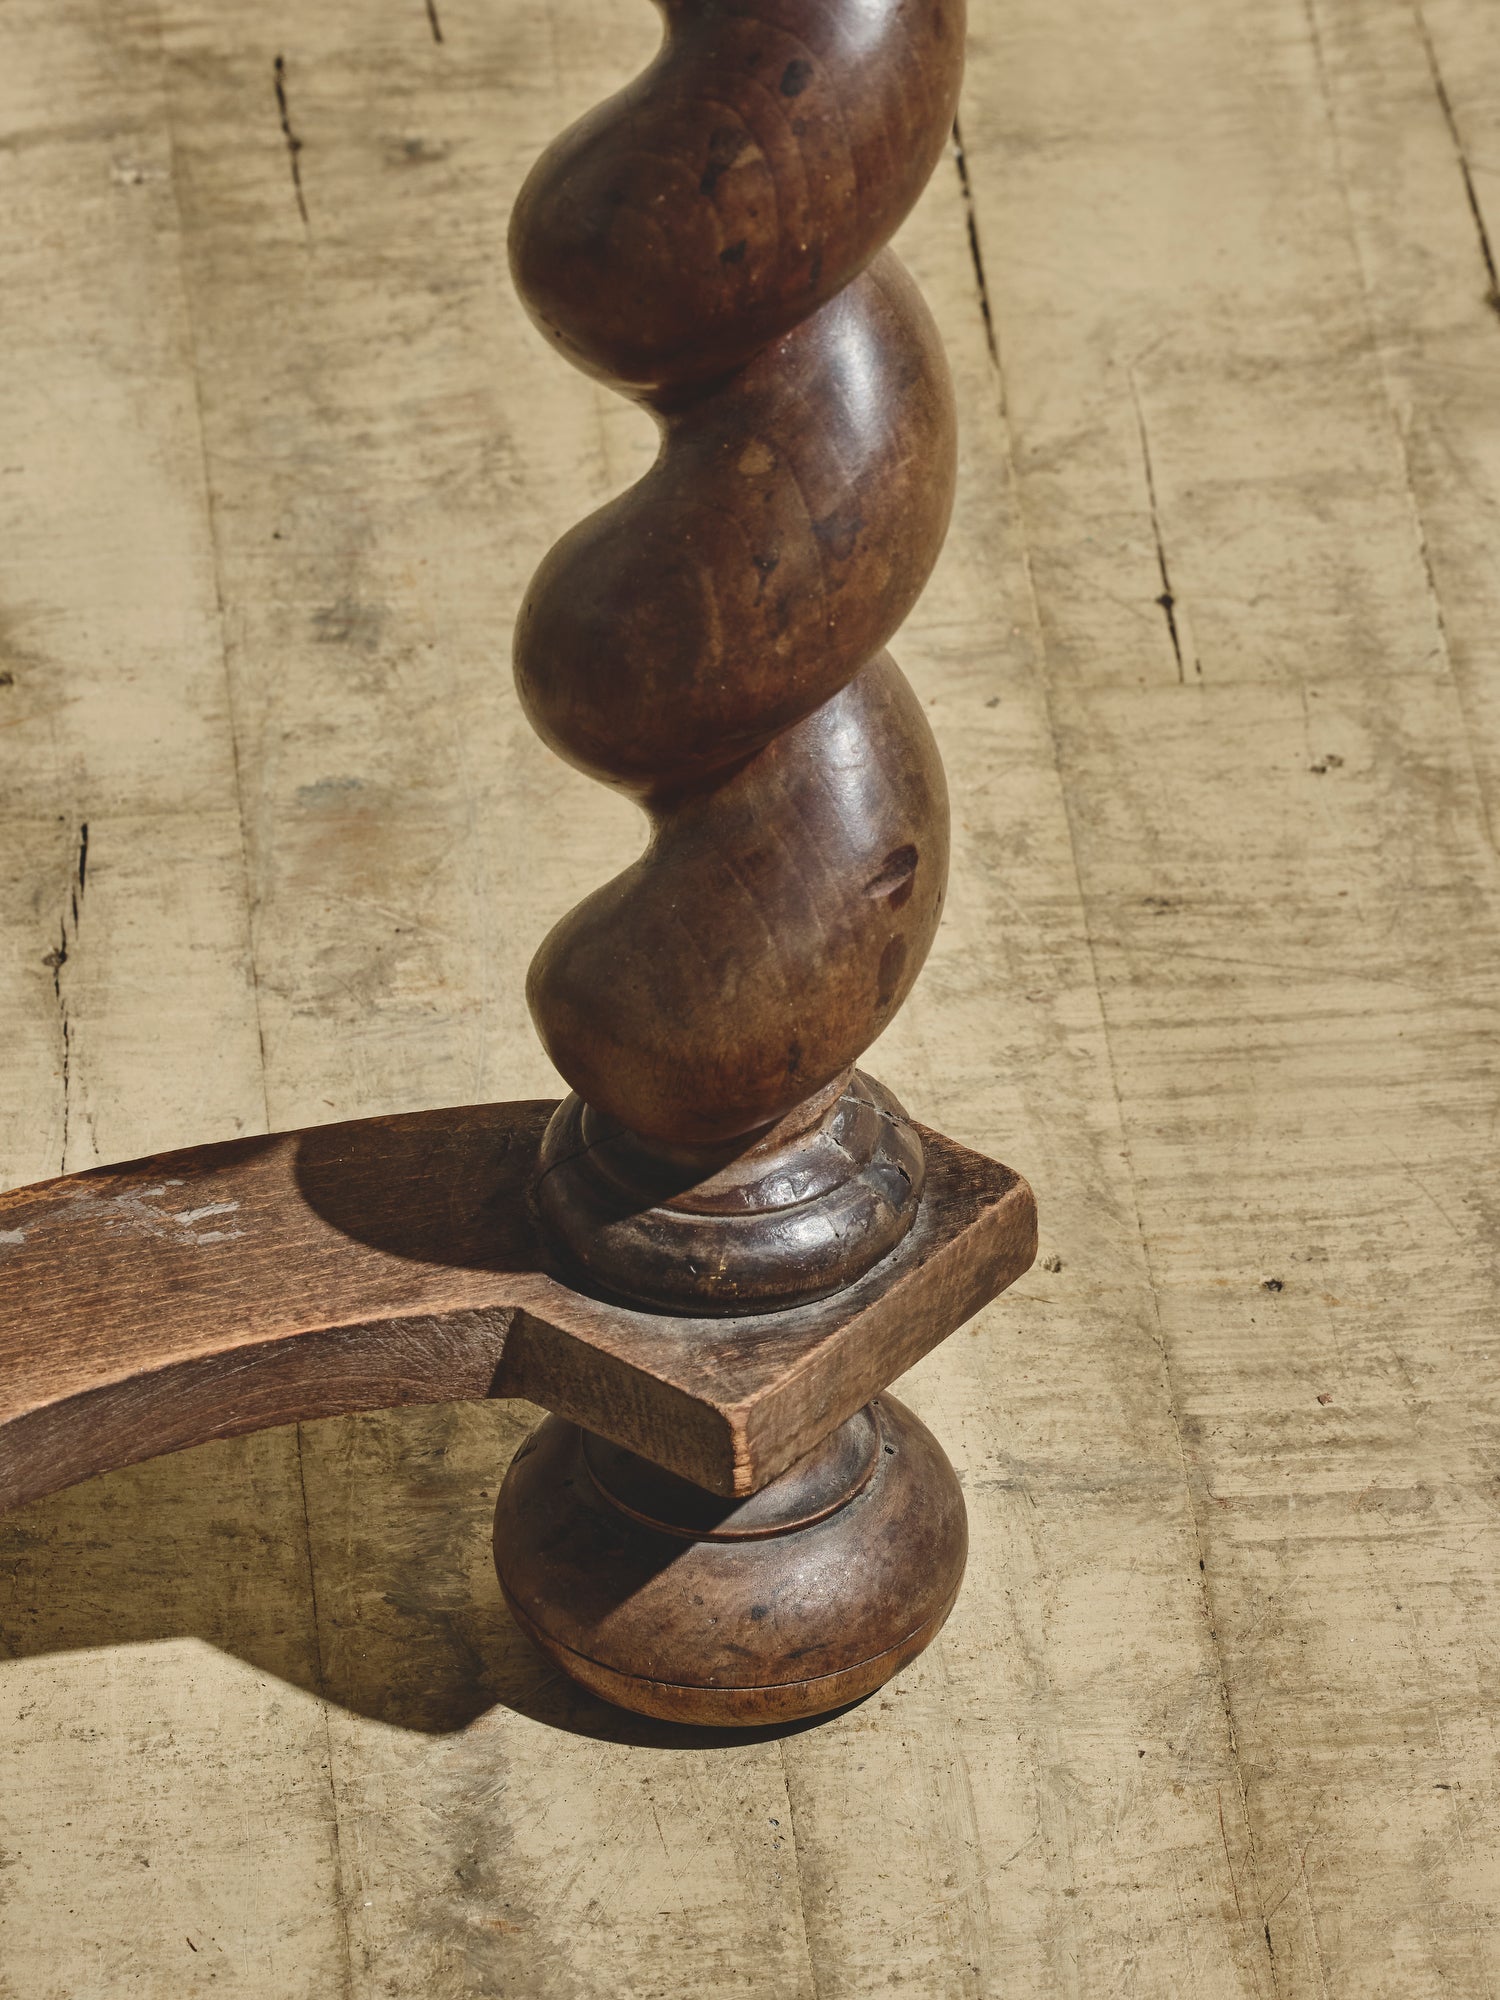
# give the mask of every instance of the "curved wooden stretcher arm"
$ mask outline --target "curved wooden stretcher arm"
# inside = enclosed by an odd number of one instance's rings
[[[748,1494],[775,1477],[1023,1270],[1035,1252],[1030,1189],[1007,1169],[925,1132],[929,1172],[920,1218],[900,1249],[855,1286],[825,1301],[747,1320],[695,1319],[633,1310],[573,1291],[542,1268],[528,1202],[538,1146],[554,1105],[526,1101],[366,1120],[183,1150],[0,1194],[0,1506],[11,1507],[99,1472],[219,1437],[347,1411],[492,1396],[524,1396],[718,1494]]]

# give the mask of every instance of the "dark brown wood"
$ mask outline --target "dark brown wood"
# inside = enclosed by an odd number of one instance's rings
[[[801,1462],[747,1502],[720,1502],[556,1418],[549,1418],[516,1455],[500,1493],[494,1534],[497,1569],[511,1610],[534,1641],[569,1674],[613,1702],[657,1717],[716,1726],[779,1723],[832,1710],[873,1691],[927,1644],[949,1614],[961,1581],[968,1546],[964,1504],[956,1476],[932,1435],[895,1399],[885,1395],[853,1416]]]
[[[832,305],[727,382],[659,416],[663,441],[656,465],[639,483],[573,528],[549,553],[527,593],[515,637],[516,677],[531,720],[558,752],[591,775],[647,800],[663,798],[743,762],[840,691],[884,647],[916,600],[940,550],[951,510],[956,456],[955,412],[941,341],[917,290],[895,257],[887,253]],[[745,783],[761,797],[775,780],[768,766]]]
[[[527,1199],[550,1101],[423,1112],[167,1154],[0,1194],[0,1506],[9,1506],[112,1467],[221,1436],[344,1411],[497,1395],[526,1396],[721,1493],[748,1492],[774,1477],[1027,1267],[1034,1254],[1034,1207],[1024,1181],[977,1155],[927,1132],[928,1183],[917,1223],[896,1254],[838,1298],[745,1322],[689,1319],[618,1308],[577,1292],[543,1269]]]
[[[896,1247],[915,1219],[926,1179],[921,1139],[895,1099],[868,1078],[847,1073],[749,1147],[729,1144],[711,1173],[701,1152],[645,1140],[571,1096],[551,1121],[542,1148],[537,1206],[564,1271],[585,1287],[660,1309],[725,1314],[797,1304],[829,1295],[848,1281],[851,1267],[865,1268]]]
[[[810,1132],[832,1089],[900,1007],[932,944],[946,886],[949,818],[941,765],[919,701],[883,648],[912,607],[940,550],[952,503],[956,456],[953,400],[940,340],[913,285],[883,244],[909,210],[951,131],[962,60],[962,10],[950,0],[674,1],[661,55],[642,77],[559,139],[530,174],[511,223],[512,269],[528,310],[568,357],[636,397],[659,419],[662,453],[646,478],[574,529],[547,557],[523,605],[514,646],[517,686],[530,719],[562,756],[641,799],[651,823],[645,854],[556,925],[532,965],[528,997],[548,1053],[577,1094],[549,1145],[546,1219],[577,1271],[618,1295],[682,1310],[768,1310],[854,1281],[912,1224],[920,1194],[920,1152],[909,1124],[891,1108],[892,1149],[858,1148],[837,1177],[797,1194],[797,1227],[769,1203],[730,1219],[720,1198],[734,1155],[768,1143],[782,1154],[787,1184],[814,1177],[784,1135]]]
[[[539,324],[575,364],[629,390],[666,390],[722,378],[831,300],[865,269],[912,208],[951,134],[963,64],[964,8],[957,0],[666,0],[667,40],[649,69],[556,140],[521,191],[510,238],[515,281]]]

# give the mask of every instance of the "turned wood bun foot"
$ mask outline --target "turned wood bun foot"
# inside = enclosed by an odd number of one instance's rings
[[[522,1446],[505,1477],[495,1516],[495,1557],[501,1585],[519,1624],[541,1651],[583,1686],[617,1705],[658,1718],[713,1727],[776,1724],[825,1713],[869,1694],[924,1649],[944,1623],[960,1586],[967,1550],[966,1515],[957,1476],[931,1433],[900,1402],[885,1394],[859,1411],[797,1465],[746,1500],[721,1499],[556,1416],[547,1419]]]
[[[920,1138],[897,1101],[874,1080],[848,1071],[825,1090],[748,1144],[710,1149],[677,1147],[646,1140],[572,1096],[557,1109],[543,1142],[536,1207],[562,1275],[598,1294],[665,1311],[726,1314],[774,1310],[822,1298],[852,1283],[897,1246],[916,1218],[926,1171]]]

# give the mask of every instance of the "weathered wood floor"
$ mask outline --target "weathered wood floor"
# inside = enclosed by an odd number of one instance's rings
[[[1496,1345],[1500,744],[1500,24],[1488,0],[978,0],[961,143],[903,240],[949,339],[965,412],[964,481],[949,553],[897,652],[930,702],[958,805],[952,910],[925,978],[874,1064],[918,1114],[1030,1175],[1056,1258],[906,1382],[964,1472],[975,1538],[967,1592],[941,1643],[881,1697],[818,1730],[709,1748],[572,1697],[508,1626],[485,1544],[496,1484],[532,1413],[504,1404],[339,1421],[217,1446],[108,1478],[0,1522],[0,1992],[9,2000],[188,1995],[853,2000],[853,1996],[1493,1996],[1500,1988],[1500,1533]],[[525,729],[507,681],[508,622],[542,548],[646,461],[645,423],[556,362],[524,326],[503,269],[507,205],[543,140],[637,65],[656,33],[643,0],[229,0],[12,0],[0,24],[0,1171],[12,1184],[160,1147],[337,1117],[553,1090],[521,1005],[522,968],[547,924],[633,849],[632,812],[556,763]]]

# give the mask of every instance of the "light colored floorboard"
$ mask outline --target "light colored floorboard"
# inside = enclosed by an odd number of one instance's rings
[[[263,1129],[265,1108],[232,737],[158,48],[153,34],[73,5],[10,9],[0,27],[0,156],[4,377],[0,406],[0,999],[0,1172],[16,1183],[173,1144]],[[121,1474],[0,1523],[0,1993],[12,2000],[197,1992],[323,1997],[339,1990],[345,1964],[324,1711],[304,1686],[316,1648],[304,1541],[278,1533],[299,1496],[295,1433]]]
[[[1288,1994],[1492,1994],[1500,1971],[1492,1752],[1495,1594],[1492,1134],[1497,1113],[1495,978],[1499,886],[1480,782],[1492,767],[1494,499],[1481,482],[1500,379],[1500,340],[1453,142],[1416,16],[1406,6],[1283,5],[1238,16],[1204,0],[1185,9],[1118,11],[1105,86],[1102,25],[1083,8],[998,7],[985,13],[965,129],[1044,630],[1059,752],[1132,1171],[1185,1448],[1252,1836],[1252,1865],[1237,1893],[1265,1924],[1276,1990]],[[1496,51],[1454,9],[1433,17],[1432,47],[1451,48],[1461,117],[1493,105]],[[1471,471],[1463,508],[1431,460],[1446,435]],[[1089,592],[1096,542],[1110,552],[1115,584]],[[1164,672],[1161,640],[1176,629],[1181,670]]]

